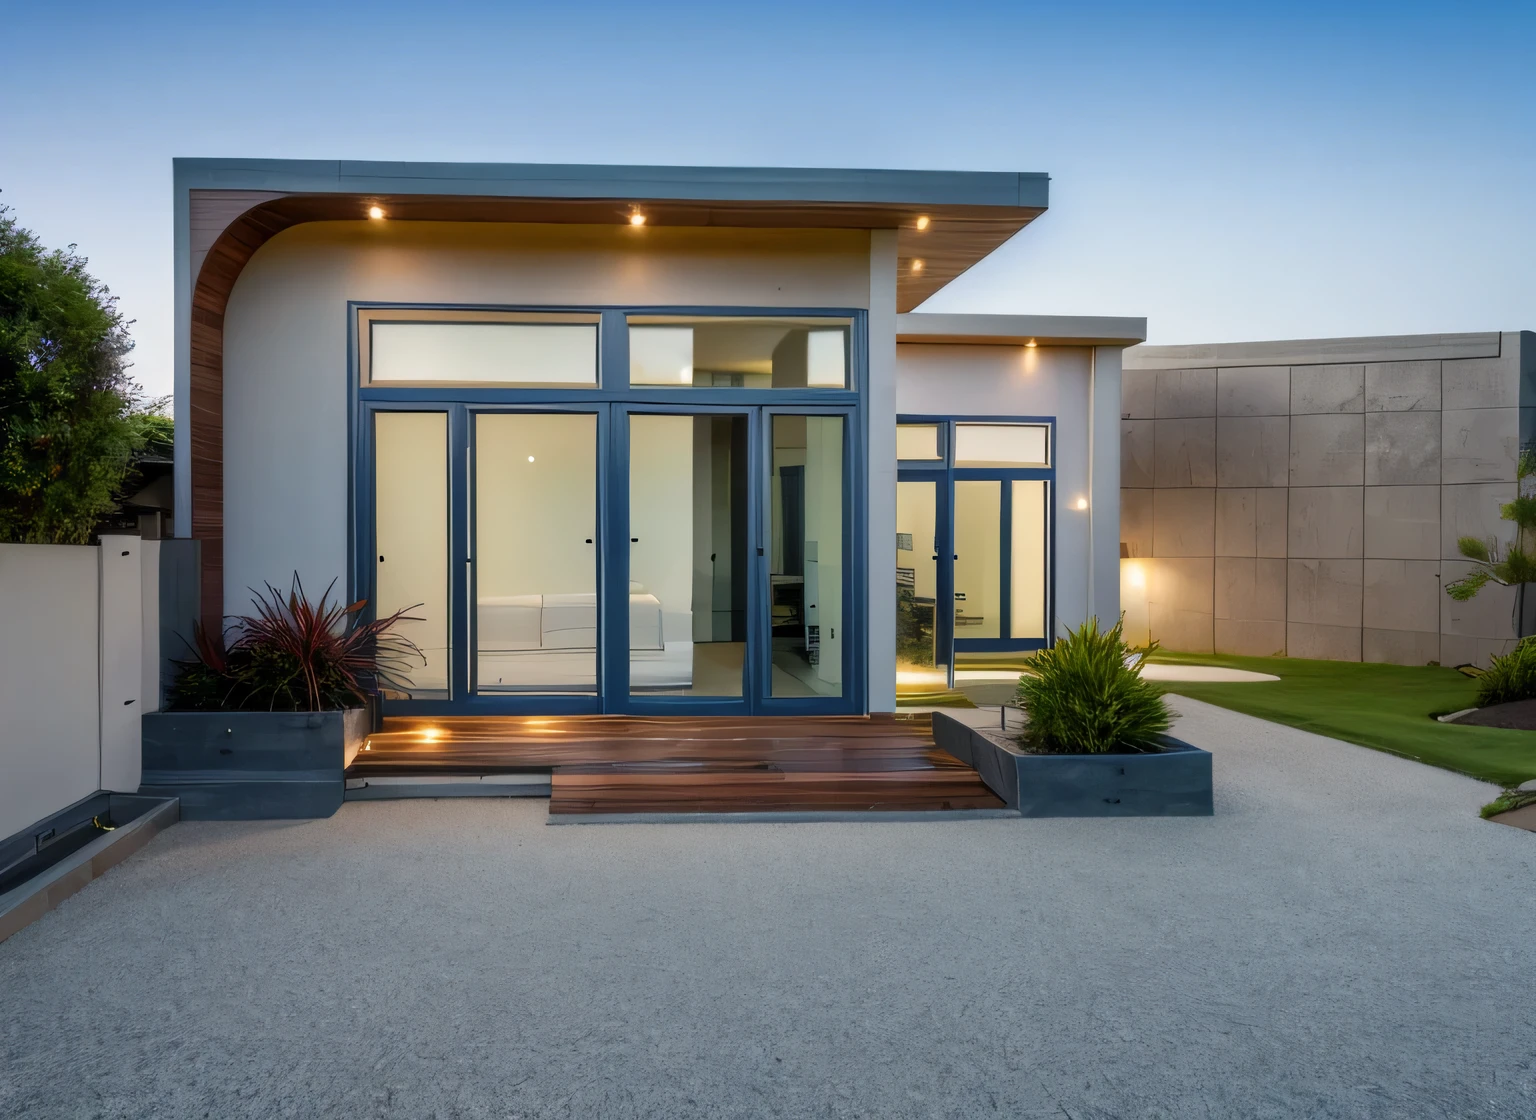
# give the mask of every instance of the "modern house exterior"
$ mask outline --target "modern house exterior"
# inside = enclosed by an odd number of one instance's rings
[[[1536,438],[1536,335],[1529,332],[1475,333],[1140,347],[1126,354],[1122,422],[1123,602],[1132,639],[1154,638],[1172,650],[1408,664],[1481,664],[1507,650],[1517,635],[1514,589],[1490,585],[1468,602],[1453,601],[1443,588],[1472,569],[1457,547],[1461,537],[1508,542],[1514,526],[1500,519],[1500,507],[1516,498],[1519,450]],[[1536,631],[1536,600],[1528,600],[1522,633]]]
[[[920,314],[911,310],[1045,212],[1049,181],[1039,174],[770,169],[416,164],[190,159],[175,161],[177,416],[175,534],[195,541],[202,617],[246,613],[251,589],[300,575],[311,592],[335,584],[382,615],[410,607],[405,630],[426,654],[409,690],[385,699],[389,714],[829,715],[892,711],[898,688],[948,685],[957,660],[1018,656],[1089,616],[1119,615],[1121,350],[1145,339],[1144,319]]]

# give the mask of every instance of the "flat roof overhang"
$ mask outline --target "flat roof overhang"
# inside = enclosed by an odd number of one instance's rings
[[[463,164],[198,158],[173,161],[177,192],[187,200],[190,279],[196,284],[210,252],[221,238],[257,245],[289,226],[311,221],[365,219],[370,206],[381,206],[390,220],[627,224],[634,210],[644,212],[647,226],[778,228],[892,229],[898,232],[897,310],[909,311],[1008,240],[1047,208],[1049,179],[1044,173],[516,164]]]
[[[1125,317],[909,313],[897,316],[897,342],[905,343],[992,345],[1087,346],[1129,347],[1144,342],[1147,332],[1146,318]]]

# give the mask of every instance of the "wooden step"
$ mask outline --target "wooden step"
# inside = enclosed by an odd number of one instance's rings
[[[1003,802],[987,788],[975,772],[963,767],[928,770],[851,773],[789,772],[770,770],[705,770],[573,772],[558,768],[552,777],[550,815],[666,813],[931,811],[1004,808]]]

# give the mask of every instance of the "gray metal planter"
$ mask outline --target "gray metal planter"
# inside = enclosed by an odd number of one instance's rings
[[[999,733],[991,734],[968,726],[943,713],[934,712],[933,727],[936,744],[977,770],[988,786],[1011,807],[1027,817],[1200,816],[1213,815],[1212,760],[1210,753],[1171,737],[1163,737],[1164,750],[1154,754],[1032,754],[1021,752]]]
[[[332,816],[343,800],[344,771],[371,730],[366,708],[318,713],[236,712],[154,712],[143,716],[143,775],[139,793],[181,798],[181,819],[300,819]]]

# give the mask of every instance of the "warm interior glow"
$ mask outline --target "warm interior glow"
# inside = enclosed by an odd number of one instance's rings
[[[385,212],[380,206],[374,205],[369,208],[368,214],[371,219],[380,220],[385,217]]]
[[[918,217],[916,221],[916,228],[921,231],[928,229],[930,222],[930,218],[925,215]]]
[[[646,217],[643,213],[637,212],[632,212],[628,220],[632,226],[643,226],[646,222]]]
[[[1082,497],[1077,499],[1075,506],[1077,510],[1086,510],[1088,507],[1088,502],[1086,498]]]

